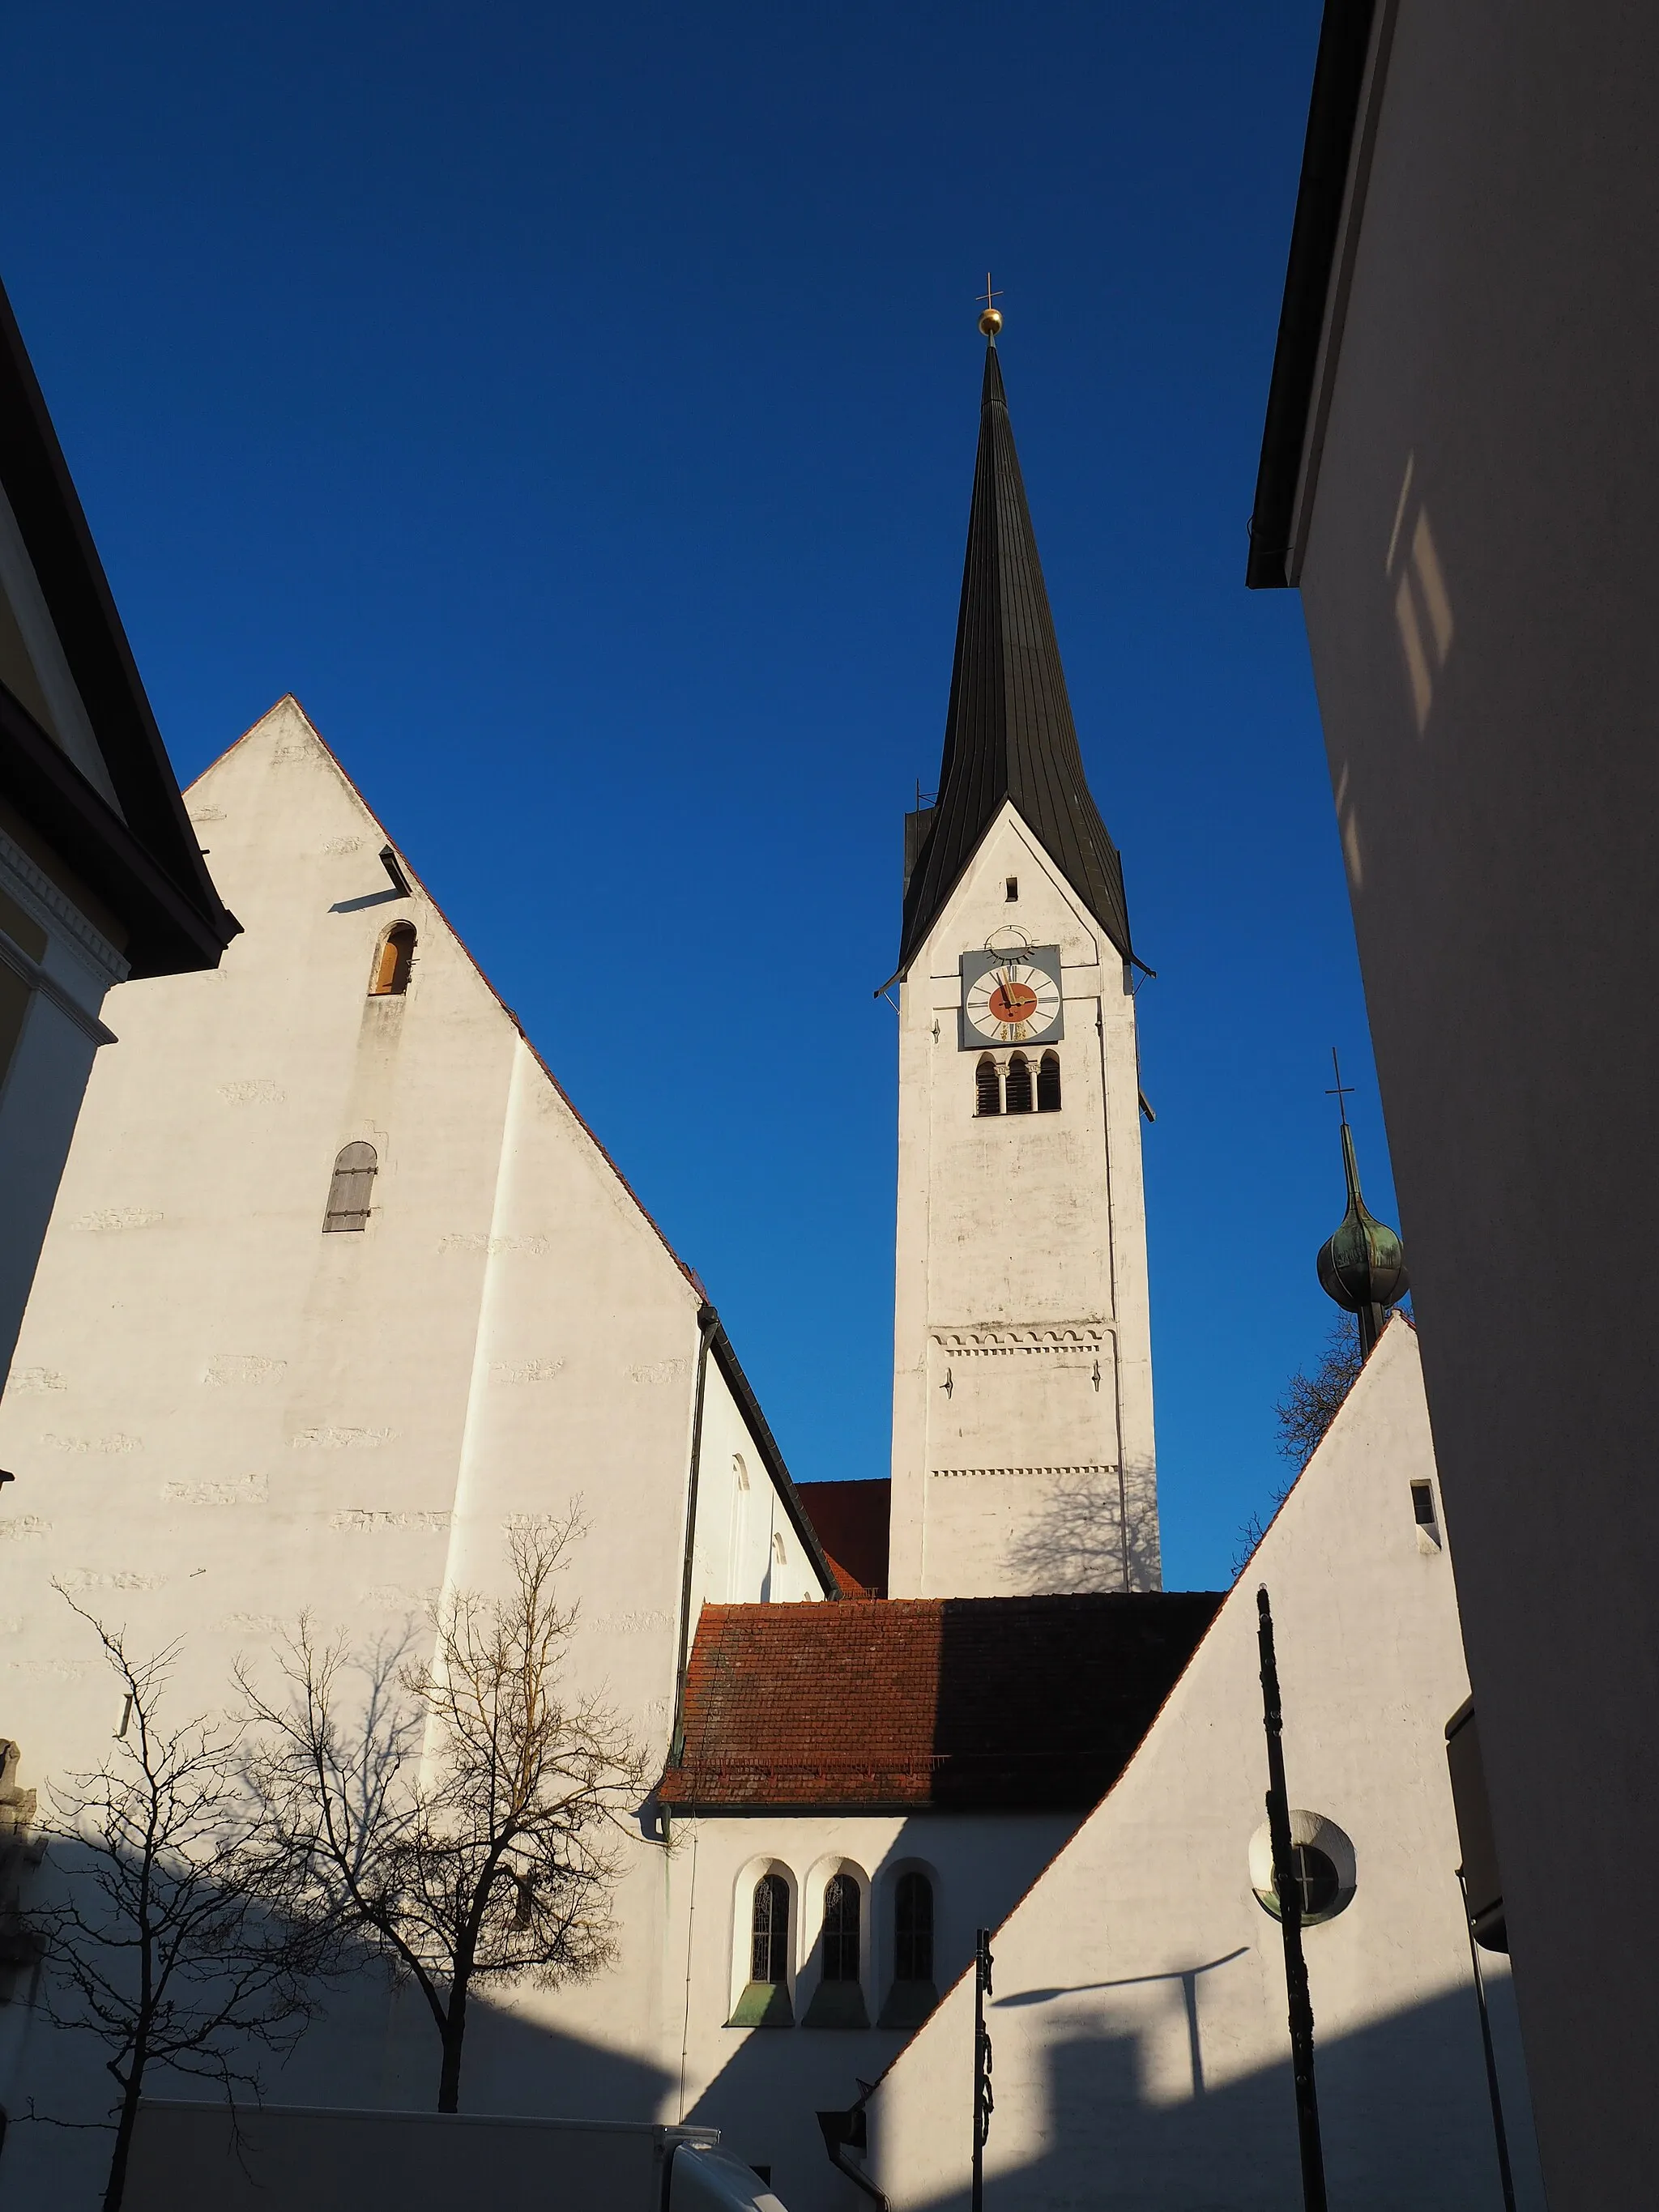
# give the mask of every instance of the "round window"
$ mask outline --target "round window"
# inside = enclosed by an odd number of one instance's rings
[[[1354,1848],[1346,1833],[1326,1816],[1298,1808],[1290,1814],[1292,1869],[1304,1926],[1312,1926],[1334,1918],[1346,1908],[1357,1887]],[[1274,1918],[1280,1917],[1280,1901],[1274,1881],[1270,1826],[1264,1822],[1251,1838],[1249,1856],[1251,1886],[1260,1905]]]

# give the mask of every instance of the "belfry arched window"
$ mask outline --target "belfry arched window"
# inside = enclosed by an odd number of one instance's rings
[[[401,921],[391,929],[378,952],[369,994],[376,996],[401,995],[407,991],[417,933],[412,924]]]
[[[372,1186],[379,1163],[374,1145],[360,1140],[347,1144],[336,1157],[325,1213],[324,1233],[365,1231],[371,1209]]]
[[[1010,1114],[1031,1112],[1034,1105],[1031,1071],[1029,1061],[1022,1052],[1015,1052],[1010,1058],[1006,1085],[1006,1111]]]
[[[989,1052],[981,1054],[976,1068],[976,1114],[981,1116],[999,1115],[1002,1109],[1000,1078],[994,1057]]]
[[[1060,1057],[1054,1050],[1046,1050],[1042,1056],[1038,1069],[1036,1091],[1038,1110],[1042,1112],[1059,1111],[1061,1105],[1061,1083]]]

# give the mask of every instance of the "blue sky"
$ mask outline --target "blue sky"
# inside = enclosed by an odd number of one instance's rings
[[[1224,1583],[1239,1526],[1279,1483],[1272,1407],[1290,1370],[1317,1355],[1332,1316],[1311,1262],[1341,1207],[1328,1048],[1341,1046],[1371,1204],[1395,1218],[1305,644],[1295,598],[1243,592],[1245,535],[1318,21],[1317,0],[1162,4],[610,5],[80,5],[10,11],[0,40],[9,115],[0,148],[0,259],[176,765],[187,779],[289,689],[337,750],[720,1309],[801,1478],[885,1473],[890,1370],[894,1016],[870,994],[895,964],[903,808],[938,769],[978,410],[974,293],[996,270],[1012,410],[1092,787],[1124,855],[1136,940],[1159,975],[1140,994],[1156,1375],[1167,1575],[1175,1587]],[[573,947],[613,967],[646,1022],[623,1038],[574,1022],[560,998]],[[738,1011],[712,1024],[703,981],[714,971]]]

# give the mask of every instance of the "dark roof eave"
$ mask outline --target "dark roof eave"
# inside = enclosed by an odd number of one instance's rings
[[[1249,532],[1246,585],[1250,589],[1289,586],[1290,539],[1371,35],[1377,0],[1326,0],[1310,97],[1308,121]]]
[[[930,1799],[867,1797],[777,1798],[731,1802],[712,1799],[691,1799],[659,1791],[659,1802],[678,1817],[732,1818],[835,1815],[915,1817],[926,1814],[946,1819],[980,1815],[990,1812],[1048,1818],[1063,1814],[1085,1814],[1103,1800],[1105,1786],[1090,1795],[1044,1800],[1020,1799],[988,1794],[981,1799],[962,1798],[943,1802]]]
[[[116,792],[126,842],[147,857],[147,870],[126,856],[111,865],[111,889],[149,874],[155,880],[141,892],[132,926],[137,975],[210,967],[239,927],[227,913],[207,871],[73,482],[3,285],[0,288],[0,477]],[[93,836],[90,867],[79,848],[64,852],[65,860],[87,878],[120,841],[99,832]],[[60,810],[58,837],[69,830]]]
[[[774,1436],[724,1328],[716,1315],[711,1341],[712,1352],[758,1447],[799,1541],[813,1563],[826,1599],[838,1601],[843,1597],[830,1563],[815,1532]]]
[[[139,838],[3,684],[0,684],[0,788],[127,927],[130,971],[134,977],[211,969],[241,926],[216,898],[210,910],[179,886],[147,844]]]

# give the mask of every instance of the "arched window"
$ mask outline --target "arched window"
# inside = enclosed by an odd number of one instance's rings
[[[903,1981],[930,1982],[933,1979],[933,1891],[927,1875],[914,1870],[902,1874],[895,1887],[895,1979]]]
[[[416,934],[414,925],[402,921],[392,927],[379,951],[369,995],[401,995],[407,991]]]
[[[981,1116],[999,1115],[1002,1111],[1000,1082],[997,1066],[993,1054],[981,1054],[976,1069],[976,1114]]]
[[[750,1486],[745,1463],[741,1455],[733,1454],[732,1458],[732,1468],[736,1488],[741,1492],[747,1492]]]
[[[1059,1111],[1061,1105],[1061,1083],[1059,1055],[1051,1049],[1042,1054],[1038,1070],[1036,1090],[1037,1108],[1040,1112]]]
[[[1030,1064],[1023,1052],[1016,1052],[1010,1057],[1006,1085],[1006,1109],[1009,1114],[1028,1113],[1033,1110],[1033,1090]]]
[[[337,1156],[325,1212],[324,1233],[365,1231],[371,1209],[372,1186],[378,1164],[374,1146],[361,1140],[347,1144]]]
[[[760,1877],[754,1892],[750,1975],[751,1982],[769,1985],[783,1985],[787,1980],[789,1899],[787,1883],[781,1874],[773,1873]]]
[[[787,1548],[781,1532],[775,1530],[772,1539],[772,1546],[775,1560],[779,1565],[786,1564],[787,1559]]]
[[[748,1960],[749,1979],[740,1993],[728,2025],[738,2027],[790,2027],[794,2022],[788,1984],[790,1898],[788,1881],[781,1872],[770,1872],[759,1876],[753,1891]]]
[[[860,1892],[857,1879],[848,1874],[835,1875],[826,1885],[823,1936],[823,1977],[825,1981],[857,1982],[860,1971]]]
[[[914,1869],[900,1875],[893,1888],[893,1976],[878,2023],[882,2027],[910,2029],[921,2026],[939,2002],[934,1980],[934,1891],[928,1875]]]

